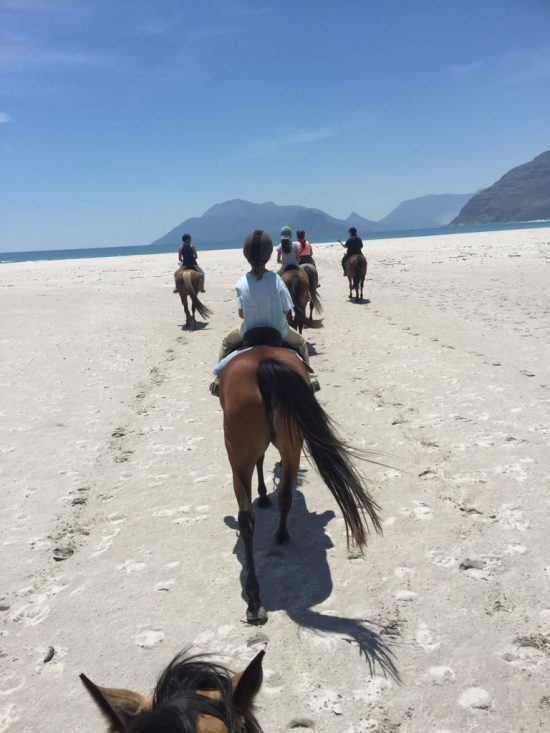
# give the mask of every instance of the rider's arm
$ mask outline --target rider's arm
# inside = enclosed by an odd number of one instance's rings
[[[192,250],[195,261],[196,260],[198,259],[198,255],[195,247],[193,246],[192,245]]]
[[[281,263],[281,252],[280,249],[277,253],[277,263]]]

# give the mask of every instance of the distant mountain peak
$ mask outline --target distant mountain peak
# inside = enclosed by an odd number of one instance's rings
[[[515,222],[550,219],[550,149],[538,155],[533,159],[510,170],[492,185],[476,194],[465,204],[456,217],[451,222],[452,226],[485,224],[499,222]]]
[[[290,226],[294,233],[299,228],[304,229],[310,241],[328,241],[345,238],[350,226],[356,226],[362,236],[372,231],[436,227],[447,224],[465,202],[469,195],[458,195],[454,203],[445,195],[442,202],[438,194],[404,202],[397,207],[381,221],[370,221],[354,211],[344,220],[336,218],[319,209],[295,205],[278,205],[273,202],[255,203],[238,198],[229,200],[213,205],[202,216],[187,219],[152,244],[166,245],[179,243],[183,232],[192,233],[195,243],[214,244],[235,243],[243,240],[247,233],[256,228],[262,228],[270,233],[274,241],[278,241],[281,225]],[[405,206],[405,219],[402,210]]]

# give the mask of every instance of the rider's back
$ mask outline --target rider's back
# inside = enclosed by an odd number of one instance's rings
[[[284,336],[288,330],[285,312],[292,308],[292,299],[282,279],[275,272],[267,271],[258,279],[250,272],[242,276],[236,284],[238,306],[243,312],[243,322],[240,327],[241,337],[252,328],[263,326],[275,328]]]

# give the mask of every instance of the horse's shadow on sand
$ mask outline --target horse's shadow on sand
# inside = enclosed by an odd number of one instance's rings
[[[360,299],[356,301],[355,296],[349,297],[348,295],[348,302],[359,305],[367,305],[371,303],[371,302],[369,298],[358,298]]]
[[[338,635],[350,644],[357,644],[360,655],[364,656],[372,676],[378,666],[384,675],[400,680],[394,653],[389,646],[373,628],[373,623],[366,619],[358,619],[322,614],[312,608],[330,598],[333,586],[326,550],[334,546],[325,531],[325,526],[336,516],[331,509],[320,514],[308,510],[303,493],[295,488],[293,495],[293,502],[288,521],[291,539],[288,545],[278,546],[274,540],[278,517],[277,497],[275,492],[271,494],[272,506],[266,509],[255,508],[256,521],[254,539],[254,552],[263,606],[267,611],[284,610],[297,625],[313,630]],[[245,562],[244,545],[238,537],[233,551],[241,564],[241,583],[244,599]],[[234,517],[228,516],[223,520],[231,529],[238,530],[238,525]],[[305,470],[300,468],[298,479],[298,487]]]
[[[208,327],[208,323],[200,321],[196,321],[193,327],[184,323],[181,324],[181,330],[190,332],[195,331],[200,331],[205,329]]]

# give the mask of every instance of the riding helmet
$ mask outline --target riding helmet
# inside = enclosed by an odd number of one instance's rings
[[[267,262],[271,257],[273,250],[273,244],[271,238],[268,233],[262,230],[255,230],[247,235],[244,241],[243,252],[245,257],[251,264]]]
[[[283,239],[292,239],[292,232],[291,228],[287,226],[283,226],[280,231],[280,238]]]

